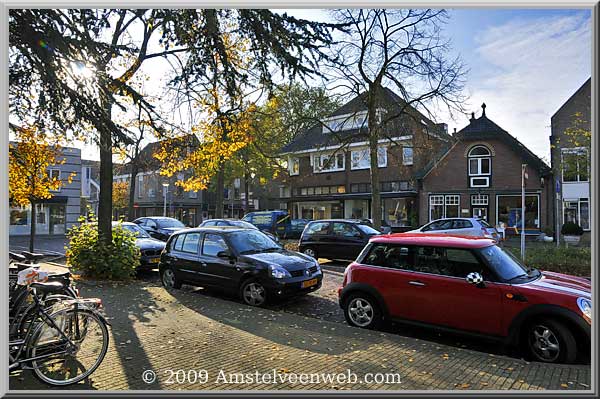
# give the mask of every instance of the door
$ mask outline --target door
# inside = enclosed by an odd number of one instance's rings
[[[198,271],[204,281],[209,285],[216,287],[228,289],[233,289],[237,287],[241,272],[235,265],[234,261],[230,259],[217,256],[221,252],[225,252],[232,253],[227,243],[221,234],[211,233],[205,233],[203,240]]]
[[[330,257],[331,242],[329,241],[330,237],[330,222],[314,222],[307,227],[302,239],[301,242],[305,247],[309,247],[314,249],[319,257]]]
[[[488,209],[487,207],[483,207],[473,206],[472,209],[472,217],[482,219],[486,221],[488,220]]]
[[[195,283],[203,283],[203,279],[197,274],[199,259],[199,255],[200,233],[188,233],[178,235],[172,246],[169,256],[169,262],[173,265],[176,272],[182,280],[189,281]]]
[[[468,249],[454,248],[434,248],[434,257],[428,256],[431,251],[429,250],[418,257],[418,268],[422,270],[428,269],[429,275],[423,279],[425,291],[429,291],[430,301],[426,312],[436,312],[427,316],[434,323],[458,329],[494,335],[501,335],[502,313],[502,300],[500,286],[494,282],[496,278],[483,263]],[[478,272],[484,277],[485,287],[481,288],[466,281],[466,276],[472,272]]]
[[[355,259],[363,248],[365,243],[365,239],[362,233],[351,223],[337,222],[332,223],[331,245],[330,249],[331,257],[342,259]]]

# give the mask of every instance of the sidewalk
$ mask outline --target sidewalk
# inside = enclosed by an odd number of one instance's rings
[[[65,247],[68,243],[67,237],[63,235],[59,236],[50,236],[47,235],[43,236],[36,236],[34,242],[35,252],[51,254],[59,256],[64,256],[65,252]],[[9,247],[11,251],[19,252],[24,250],[28,252],[29,244],[29,236],[9,236]]]
[[[264,390],[335,390],[344,389],[429,390],[482,389],[489,390],[590,389],[590,367],[585,365],[548,365],[488,354],[392,334],[359,329],[340,324],[283,312],[248,307],[236,302],[203,294],[201,289],[184,288],[169,293],[155,282],[136,281],[128,284],[78,283],[83,295],[88,297],[97,296],[103,299],[106,313],[112,325],[109,351],[103,363],[90,380],[69,388],[74,389],[115,390],[134,389],[237,390],[257,389]],[[303,384],[291,381],[301,373],[348,373],[348,369],[360,379],[354,383],[326,382]],[[11,374],[10,389],[48,389],[27,371]],[[262,381],[231,383],[230,372],[254,376],[257,372],[261,375],[276,375],[284,381],[273,383]],[[399,383],[365,381],[366,373],[391,373],[399,376]],[[157,379],[151,383],[144,382],[141,374],[152,369]]]

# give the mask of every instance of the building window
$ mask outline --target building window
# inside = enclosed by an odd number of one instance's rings
[[[139,175],[138,178],[138,198],[142,198],[143,197],[144,187],[144,177],[143,175]]]
[[[280,186],[280,198],[289,198],[290,196],[290,188],[286,186]]]
[[[345,158],[344,153],[338,153],[336,154],[322,154],[313,156],[313,169],[315,173],[330,172],[337,171],[341,171],[345,170]]]
[[[301,188],[301,194],[302,196],[306,196],[307,194],[307,188]]]
[[[400,227],[415,226],[417,223],[415,200],[412,198],[399,198],[397,199],[384,199],[384,220],[392,227]]]
[[[471,205],[476,205],[480,206],[483,205],[487,206],[489,203],[489,196],[486,194],[477,194],[471,196]]]
[[[583,230],[590,230],[590,224],[589,201],[587,198],[581,198],[577,200],[567,200],[563,202],[563,223],[572,222],[577,224],[582,227]]]
[[[511,227],[522,228],[523,224],[521,213],[521,209],[522,205],[521,200],[521,195],[497,195],[497,217],[496,219],[498,223],[503,222],[506,226]],[[524,225],[526,229],[540,229],[540,224],[539,201],[539,195],[525,195],[525,210]]]
[[[198,192],[194,190],[190,191],[189,192],[189,198],[192,199],[197,199],[198,197]]]
[[[366,169],[370,169],[370,151],[369,147],[364,149],[356,150],[351,151],[351,170]],[[378,146],[378,167],[387,167],[387,146]]]
[[[459,217],[460,199],[460,195],[432,195],[429,197],[430,207],[430,221],[443,218]]]
[[[299,175],[299,158],[290,158],[289,163],[289,175],[291,176],[295,175]]]
[[[341,115],[329,118],[323,121],[323,130],[322,128],[323,133],[328,133],[354,129],[367,128],[367,111],[363,111],[352,114]]]
[[[10,225],[24,226],[28,225],[28,214],[29,212],[27,208],[12,208],[10,211]]]
[[[413,147],[403,147],[403,165],[413,165]]]
[[[562,165],[562,176],[564,182],[585,182],[589,181],[589,176],[588,153],[586,148],[577,148],[573,149],[561,149]]]
[[[60,169],[48,169],[48,174],[49,178],[53,180],[53,181],[56,180],[60,181],[61,179],[61,173]],[[58,192],[60,191],[60,187],[59,187],[55,190],[49,190],[51,191]]]
[[[468,171],[470,187],[489,187],[489,181],[491,174],[491,154],[488,148],[484,146],[475,146],[468,152]]]

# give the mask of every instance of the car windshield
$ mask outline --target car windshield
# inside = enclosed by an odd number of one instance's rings
[[[236,221],[229,221],[230,225],[235,226],[252,229],[256,230],[257,228],[257,227],[247,222],[239,220],[234,220]]]
[[[365,224],[357,224],[356,227],[364,233],[368,235],[377,235],[381,233],[377,230]]]
[[[263,252],[282,249],[275,241],[274,241],[262,232],[255,230],[248,230],[244,231],[237,231],[229,234],[230,242],[235,251],[236,251],[240,254],[245,254]]]
[[[158,225],[162,228],[170,228],[174,227],[179,228],[184,228],[185,226],[184,224],[179,221],[175,219],[159,219],[158,221],[157,219]]]
[[[513,255],[509,252],[502,249],[495,245],[486,247],[479,250],[480,254],[485,258],[490,265],[496,272],[502,280],[506,281],[513,280],[520,277],[527,277],[529,270]]]
[[[133,233],[139,238],[150,238],[150,236],[141,228],[137,225],[135,225],[123,224],[122,227],[127,230]]]

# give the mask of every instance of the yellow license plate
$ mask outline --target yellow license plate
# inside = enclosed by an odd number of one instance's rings
[[[150,259],[150,263],[158,263],[160,262],[160,258],[152,258],[154,259]]]
[[[312,279],[310,280],[309,280],[302,282],[302,288],[306,288],[309,287],[316,285],[318,283],[318,279]]]

